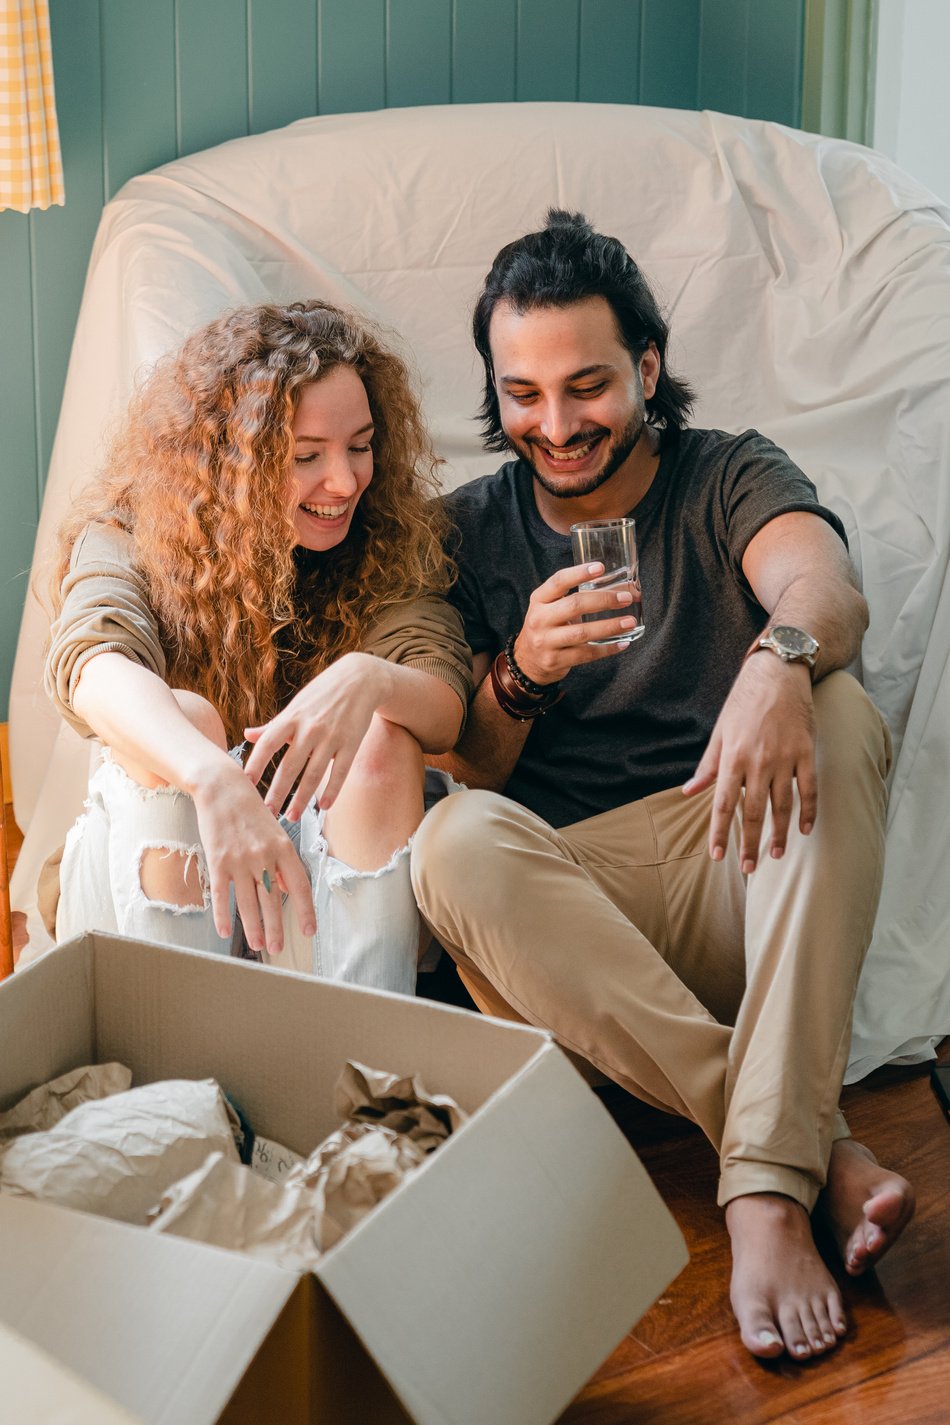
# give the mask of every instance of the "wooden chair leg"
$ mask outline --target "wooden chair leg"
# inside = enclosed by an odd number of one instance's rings
[[[2,766],[0,766],[0,980],[13,972],[14,965],[11,905],[9,892],[8,845]]]

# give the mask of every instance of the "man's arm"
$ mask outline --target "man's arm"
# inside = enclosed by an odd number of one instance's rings
[[[601,563],[562,569],[533,591],[522,628],[515,639],[514,654],[519,669],[534,683],[545,688],[561,680],[573,667],[624,651],[630,644],[594,645],[590,639],[605,638],[630,631],[637,621],[623,610],[633,600],[630,591],[576,591],[578,582],[605,572]],[[471,787],[500,791],[505,787],[517,763],[532,725],[506,713],[496,699],[489,674],[493,656],[482,652],[474,658],[475,694],[469,709],[465,732],[452,753],[426,760]],[[581,614],[616,610],[617,618],[583,624]]]
[[[779,515],[752,538],[743,559],[743,573],[772,622],[802,627],[819,642],[820,651],[814,673],[804,663],[786,663],[768,650],[747,655],[719,716],[707,749],[683,792],[690,796],[717,782],[708,846],[713,860],[723,859],[736,806],[742,803],[741,866],[748,873],[756,867],[765,812],[771,802],[774,821],[769,854],[777,859],[784,853],[793,801],[793,780],[797,783],[800,801],[799,826],[804,835],[811,831],[817,812],[812,683],[855,659],[868,623],[868,606],[858,589],[854,568],[838,536],[822,517],[802,511]]]

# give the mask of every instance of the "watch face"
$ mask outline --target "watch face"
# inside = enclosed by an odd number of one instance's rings
[[[816,641],[802,630],[791,626],[777,625],[771,629],[771,637],[782,650],[794,655],[809,655],[814,652],[817,647]]]

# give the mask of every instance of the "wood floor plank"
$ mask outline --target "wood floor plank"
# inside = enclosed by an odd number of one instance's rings
[[[858,1384],[846,1392],[839,1392],[796,1413],[794,1425],[946,1425],[950,1415],[950,1343],[896,1370],[883,1372]]]
[[[766,1364],[754,1361],[740,1344],[728,1304],[729,1248],[721,1212],[715,1206],[716,1161],[704,1137],[689,1125],[655,1112],[611,1088],[600,1094],[638,1152],[685,1234],[692,1255],[689,1265],[562,1417],[561,1425],[821,1425],[897,1425],[899,1401],[905,1400],[900,1425],[945,1425],[950,1419],[950,1238],[947,1205],[950,1176],[950,1130],[929,1085],[929,1068],[885,1070],[845,1092],[843,1104],[855,1136],[869,1145],[881,1161],[905,1173],[917,1187],[918,1209],[914,1222],[874,1274],[856,1281],[844,1276],[830,1243],[823,1244],[843,1290],[851,1326],[847,1339],[831,1357],[801,1365],[787,1360]],[[638,1358],[633,1344],[650,1353]]]

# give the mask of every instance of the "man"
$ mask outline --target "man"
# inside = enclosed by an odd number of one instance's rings
[[[831,1349],[847,1330],[841,1295],[815,1249],[809,1214],[820,1203],[852,1275],[868,1269],[894,1240],[914,1211],[911,1187],[852,1141],[836,1107],[849,1047],[852,999],[873,923],[881,876],[888,738],[880,718],[846,667],[856,656],[868,618],[837,518],[818,503],[814,488],[786,455],[754,431],[738,437],[685,427],[692,393],[665,368],[667,330],[641,272],[617,240],[596,234],[581,216],[551,210],[544,229],[509,245],[497,256],[475,309],[474,338],[485,365],[484,429],[490,449],[510,448],[517,459],[447,497],[460,533],[456,598],[476,660],[476,690],[462,742],[440,763],[473,789],[447,799],[426,818],[415,843],[412,874],[421,909],[483,1009],[550,1028],[562,1044],[643,1099],[698,1122],[721,1156],[720,1191],[733,1251],[732,1301],[745,1345],[756,1355],[807,1358]],[[568,529],[574,521],[630,515],[637,521],[645,635],[632,642],[631,592],[578,591],[602,566],[572,566]],[[614,617],[584,624],[581,615],[608,610]]]

